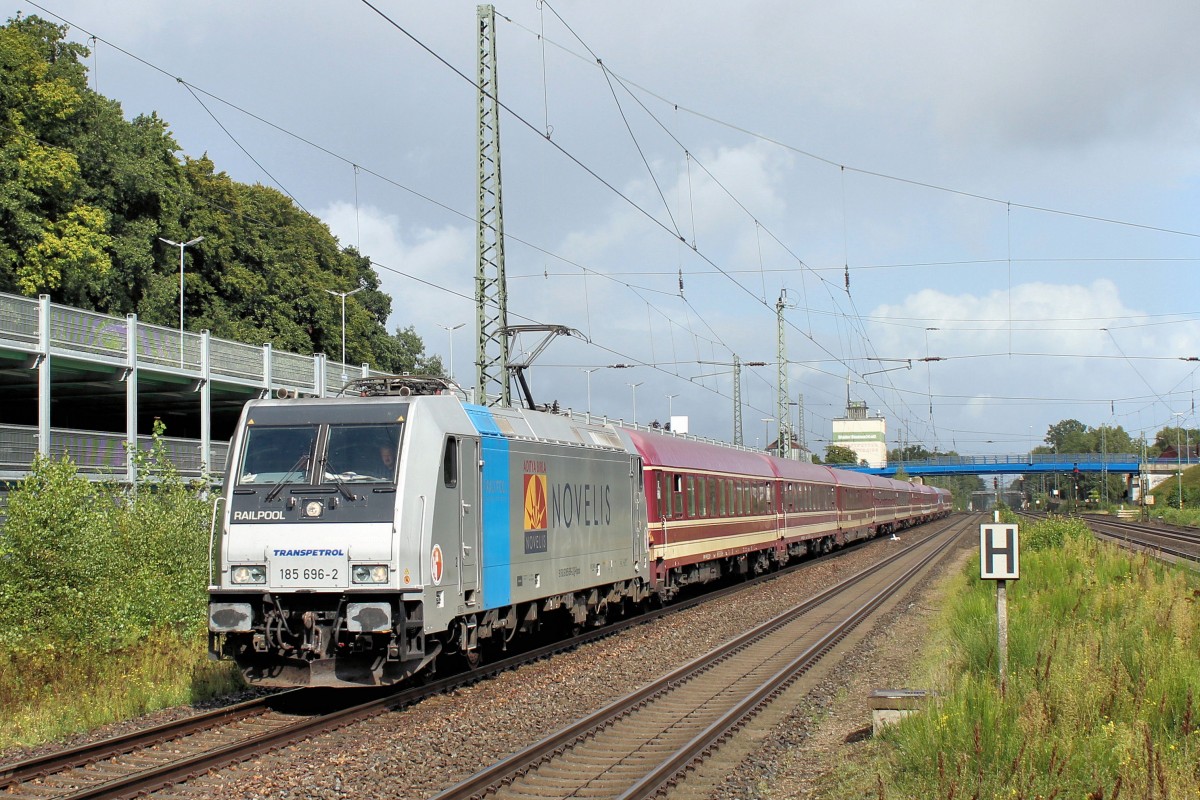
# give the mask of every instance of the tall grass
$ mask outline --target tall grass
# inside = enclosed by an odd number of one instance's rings
[[[0,750],[61,739],[113,722],[166,707],[193,702],[234,691],[242,686],[239,675],[225,662],[208,661],[204,638],[195,635],[185,636],[161,631],[149,635],[132,649],[93,655],[82,654],[72,649],[46,649],[40,654],[0,652]]]
[[[1007,685],[998,684],[995,586],[979,580],[974,562],[957,580],[926,662],[925,678],[939,694],[926,711],[888,730],[873,747],[871,763],[846,770],[844,786],[878,798],[1118,798],[1198,797],[1200,788],[1200,583],[1196,576],[1097,542],[1079,521],[1056,519],[1023,529],[1021,581],[1009,583],[1009,659]]]
[[[137,489],[94,483],[78,475],[70,460],[36,459],[31,472],[9,496],[6,525],[0,535],[0,747],[44,741],[157,708],[228,691],[239,682],[227,665],[206,662],[205,597],[209,508],[200,487],[186,485],[166,459],[156,437],[153,450],[134,454],[141,479]]]
[[[1200,508],[1193,507],[1180,509],[1173,507],[1155,507],[1153,516],[1171,524],[1196,527],[1200,527]]]

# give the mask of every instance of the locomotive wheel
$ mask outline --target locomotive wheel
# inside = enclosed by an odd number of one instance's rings
[[[477,669],[483,662],[483,658],[482,654],[478,648],[462,652],[463,659],[468,669],[471,670]]]

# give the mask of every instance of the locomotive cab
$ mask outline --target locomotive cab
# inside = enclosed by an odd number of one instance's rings
[[[401,571],[400,562],[414,564],[422,531],[413,528],[410,537],[396,536],[402,501],[397,488],[404,467],[413,400],[381,397],[352,400],[259,401],[246,406],[230,462],[221,530],[214,538],[214,574],[210,589],[210,655],[236,659],[249,680],[266,685],[372,684],[393,682],[421,668],[433,656],[426,652],[419,576],[412,567]]]

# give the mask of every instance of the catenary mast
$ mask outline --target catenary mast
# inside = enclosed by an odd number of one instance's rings
[[[478,173],[476,297],[477,305],[477,376],[476,401],[481,404],[509,406],[511,402],[508,362],[509,352],[502,201],[495,16],[494,7],[489,4],[478,6],[479,36],[478,67],[478,136],[479,150]]]
[[[777,361],[778,365],[777,408],[777,429],[778,433],[777,454],[780,458],[790,458],[791,440],[787,365],[784,311],[786,300],[786,290],[782,290],[776,305],[777,319]]]

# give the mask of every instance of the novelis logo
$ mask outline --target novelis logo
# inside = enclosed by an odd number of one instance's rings
[[[547,530],[548,526],[547,477],[545,473],[525,473],[523,483],[524,511],[524,551],[528,554],[546,552],[548,547]]]

